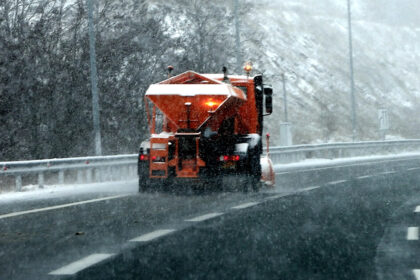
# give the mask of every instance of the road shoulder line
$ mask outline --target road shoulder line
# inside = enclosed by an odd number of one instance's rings
[[[332,181],[327,183],[327,185],[335,185],[347,182],[347,180],[339,180],[337,181]]]
[[[238,209],[243,209],[254,206],[260,204],[260,202],[247,202],[249,203],[245,203],[235,206],[231,207],[231,209],[240,210]]]
[[[174,230],[176,229],[163,229],[161,230],[157,230],[140,236],[130,240],[130,242],[147,242],[155,239],[169,234],[176,231]]]
[[[73,275],[82,270],[86,269],[86,268],[98,263],[114,255],[115,254],[93,254],[74,262],[60,268],[49,273],[49,275]]]
[[[420,280],[420,269],[413,269],[413,273],[416,279],[419,280]]]
[[[211,213],[199,216],[194,218],[188,219],[187,219],[184,221],[191,222],[199,222],[214,218],[220,216],[224,214],[225,213],[218,212],[214,212],[216,213]]]
[[[419,240],[419,228],[417,227],[408,227],[407,230],[407,240]]]
[[[65,208],[80,205],[109,200],[115,199],[127,196],[130,196],[127,194],[123,194],[125,195],[120,195],[105,197],[94,199],[76,202],[58,205],[42,208],[28,210],[16,212],[0,215],[0,220],[2,219],[19,216],[29,214],[36,213],[53,210]]]

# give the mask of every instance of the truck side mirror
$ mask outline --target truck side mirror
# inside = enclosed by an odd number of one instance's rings
[[[264,86],[265,104],[265,108],[267,116],[268,115],[272,114],[273,108],[272,98],[273,90],[271,86]]]

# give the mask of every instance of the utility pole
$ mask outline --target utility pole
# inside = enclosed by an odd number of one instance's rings
[[[287,96],[286,87],[285,76],[283,72],[282,76],[283,90],[283,99],[284,115],[284,120],[287,124],[288,123],[288,119],[287,102]]]
[[[234,6],[235,14],[235,37],[236,49],[236,53],[237,73],[239,74],[242,70],[242,63],[243,63],[241,50],[240,41],[240,35],[239,16],[239,0],[234,0],[235,2],[235,8]]]
[[[100,124],[99,107],[99,103],[97,83],[96,55],[95,50],[95,38],[93,18],[93,5],[92,0],[87,0],[88,10],[89,32],[90,57],[91,82],[92,100],[92,109],[93,121],[95,150],[95,155],[102,155],[101,141]]]
[[[348,23],[349,45],[349,49],[350,71],[350,77],[351,103],[352,115],[351,113],[352,127],[352,138],[353,142],[356,141],[357,136],[356,107],[355,88],[354,81],[353,60],[353,55],[352,34],[352,28],[351,9],[351,5],[350,0],[347,0],[348,19]]]

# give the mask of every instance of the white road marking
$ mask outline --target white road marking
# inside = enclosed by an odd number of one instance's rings
[[[233,209],[243,209],[254,206],[259,204],[261,202],[250,202],[248,203],[241,204],[230,208]]]
[[[294,194],[296,193],[288,193],[284,194],[280,194],[267,197],[267,200],[271,200],[276,199],[283,197],[289,196]]]
[[[413,211],[417,213],[420,212],[420,206],[416,206],[415,211]]]
[[[114,255],[115,254],[92,254],[75,262],[71,263],[68,265],[62,267],[49,273],[51,275],[72,275],[86,268],[102,261]]]
[[[381,175],[385,175],[397,173],[394,171],[390,171],[386,172],[378,173]]]
[[[218,216],[220,216],[224,214],[222,213],[211,213],[207,214],[190,219],[185,220],[185,221],[190,222],[199,222],[214,218]]]
[[[80,205],[92,203],[106,200],[110,200],[128,196],[128,193],[123,195],[112,196],[100,198],[82,201],[71,203],[58,205],[42,208],[23,211],[16,212],[0,215],[0,219],[2,219],[12,217],[29,214],[47,211],[53,210],[70,207],[78,205]]]
[[[413,272],[417,280],[420,280],[420,269],[414,269]]]
[[[420,169],[420,168],[410,168],[406,170],[410,171],[415,170],[416,170]]]
[[[309,191],[315,189],[320,188],[320,186],[312,186],[305,188],[299,191],[300,192]]]
[[[346,180],[337,180],[339,181],[334,181],[326,183],[329,185],[334,185],[344,183],[348,181]]]
[[[407,232],[407,240],[419,240],[419,228],[417,227],[408,227]]]
[[[315,189],[320,188],[320,186],[311,186],[309,187],[308,187],[298,190],[294,192],[279,194],[267,197],[266,200],[272,200],[276,199],[293,195],[303,192],[309,191]]]
[[[162,230],[157,230],[140,236],[130,240],[130,242],[147,242],[152,240],[163,236],[171,233],[175,231],[174,229],[164,229]]]
[[[357,179],[364,179],[372,177],[372,175],[367,175],[363,176],[357,177]]]

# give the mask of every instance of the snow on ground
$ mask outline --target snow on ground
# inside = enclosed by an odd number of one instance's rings
[[[108,195],[117,194],[134,193],[138,193],[138,183],[137,179],[126,181],[117,181],[100,183],[82,184],[54,185],[45,185],[43,189],[38,189],[38,185],[31,185],[23,186],[23,192],[13,192],[0,194],[0,203],[9,203],[13,201],[32,200],[45,199],[61,197],[66,197],[87,194],[98,193]]]

